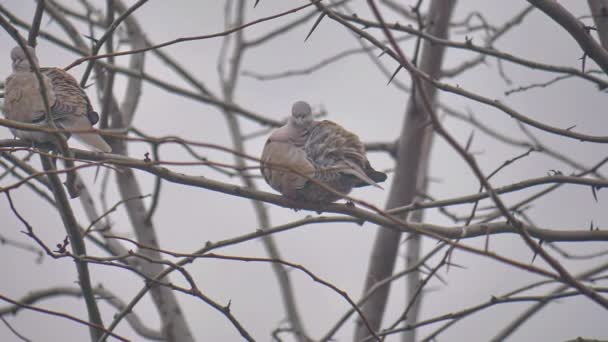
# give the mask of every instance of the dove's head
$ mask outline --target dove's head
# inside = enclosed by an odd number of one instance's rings
[[[298,101],[293,104],[292,109],[292,115],[289,121],[294,125],[299,128],[306,128],[312,124],[313,118],[311,108],[309,104],[303,101]]]
[[[12,62],[13,71],[29,71],[33,70],[26,55],[22,48],[17,46],[12,49],[10,54]],[[36,56],[34,48],[28,46],[27,48],[30,55],[37,65],[38,64],[38,60]]]

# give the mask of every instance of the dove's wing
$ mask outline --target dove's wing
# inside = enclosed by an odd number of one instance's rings
[[[41,68],[41,72],[49,78],[55,95],[55,100],[51,108],[54,120],[57,124],[66,129],[90,129],[99,119],[99,115],[94,111],[86,94],[75,79],[69,74],[63,70],[58,68]],[[111,152],[111,148],[102,137],[95,133],[72,133],[76,138],[95,150],[106,152]]]
[[[307,182],[309,177],[313,176],[315,172],[315,168],[307,158],[304,150],[288,142],[280,141],[274,141],[270,139],[266,142],[261,159],[261,171],[267,183],[277,191],[290,198],[295,199],[297,191],[303,188]],[[290,171],[294,169],[297,173]]]
[[[290,198],[322,203],[328,203],[338,200],[351,191],[353,187],[372,185],[378,187],[377,183],[386,180],[386,175],[373,169],[367,159],[364,146],[356,135],[330,121],[313,122],[305,128],[289,123],[273,132],[266,143],[261,158],[261,171],[267,183],[277,191]],[[297,170],[297,174],[288,170]]]
[[[304,149],[308,157],[317,167],[317,179],[327,183],[338,182],[347,182],[353,186],[360,186],[371,185],[381,187],[376,183],[386,180],[386,175],[372,169],[366,156],[365,147],[356,135],[346,130],[339,125],[333,122],[325,120],[317,123],[310,131]],[[353,182],[352,177],[354,177],[358,180]]]

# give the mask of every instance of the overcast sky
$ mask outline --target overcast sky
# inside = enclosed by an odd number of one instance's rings
[[[305,100],[328,111],[328,118],[359,134],[363,141],[392,141],[398,136],[409,95],[390,85],[366,54],[348,57],[313,74],[267,82],[241,77],[235,99],[240,105],[277,120],[287,117],[293,101]],[[496,59],[490,58],[486,64],[447,82],[501,101],[531,117],[562,129],[576,124],[575,131],[605,136],[607,124],[605,95],[589,82],[570,79],[545,88],[504,96],[506,90],[549,80],[557,75],[528,69],[506,62],[503,69],[513,84],[507,84],[498,74]],[[253,232],[258,226],[250,201],[214,192],[164,182],[160,206],[154,220],[162,249],[192,252],[210,242]],[[361,294],[373,240],[378,228],[374,225],[328,224],[307,226],[275,235],[284,259],[302,265],[358,299]],[[267,341],[285,317],[274,275],[269,265],[226,261],[199,260],[188,267],[202,292],[221,303],[232,302],[231,311],[257,340]],[[447,285],[433,278],[423,302],[422,319],[472,306],[541,278],[464,252],[456,252],[453,262],[466,267],[440,271]],[[230,140],[224,118],[217,108],[172,94],[146,83],[133,125],[152,135],[178,135],[187,139],[229,145]],[[245,54],[242,69],[266,74],[302,68],[360,44],[345,28],[326,18],[307,42],[303,42],[312,22]],[[177,38],[223,31],[223,1],[151,1],[134,13],[150,40],[157,43]],[[513,335],[512,341],[558,341],[578,337],[608,338],[607,312],[585,298],[564,299],[547,307]],[[495,44],[500,50],[548,64],[580,67],[581,50],[565,31],[539,11],[532,12],[523,23]],[[45,259],[38,265],[34,254],[0,244],[0,293],[16,299],[31,291],[53,286],[75,286],[76,275],[73,261]],[[608,225],[607,194],[600,190],[596,204],[588,187],[564,186],[533,205],[528,214],[542,228],[587,230],[591,221],[602,229]],[[321,337],[350,306],[340,297],[296,270],[291,273],[304,323],[313,337]],[[430,195],[439,199],[475,193],[478,185],[472,173],[452,149],[437,138],[432,153]],[[530,304],[508,304],[488,309],[455,324],[439,341],[481,341],[489,339]],[[62,319],[22,310],[16,317],[8,317],[10,324],[33,341],[87,341],[88,328]],[[216,93],[220,93],[216,64],[221,40],[217,38],[174,45],[165,50]],[[197,341],[239,341],[238,333],[224,317],[202,302],[180,294],[178,298]],[[34,227],[38,235],[51,247],[63,240],[65,232],[58,213],[24,186],[11,193],[18,209]],[[569,174],[575,170],[541,154],[535,153],[500,172],[491,182],[495,187],[545,175],[552,169]],[[479,119],[504,134],[525,139],[514,120],[502,112],[455,95],[440,93],[440,101],[461,111],[470,110]],[[470,0],[457,3],[454,18],[460,21],[472,11],[479,11],[491,24],[500,25],[527,6],[527,2]],[[507,146],[477,131],[471,149],[486,174],[526,150]],[[585,165],[592,165],[606,156],[606,146],[556,137],[532,129],[541,140]],[[127,271],[91,265],[92,279],[128,302],[144,283]],[[495,252],[529,263],[533,255],[517,236],[492,236],[489,244]],[[24,229],[1,196],[0,201],[0,236],[31,244],[20,231]],[[78,57],[41,39],[37,51],[42,66],[66,66]],[[255,10],[247,5],[247,21],[278,13],[305,1],[262,1]],[[401,281],[393,284],[383,327],[390,325],[404,308],[405,284]],[[86,318],[83,300],[56,298],[36,305]],[[187,85],[149,53],[146,58],[146,72],[183,87]],[[268,206],[273,226],[316,214]],[[32,21],[35,1],[5,0],[0,3],[25,21]],[[251,241],[218,252],[232,255],[265,256],[261,241]],[[14,43],[6,33],[0,32],[0,75],[10,75],[9,52]],[[134,310],[150,327],[157,328],[159,320],[152,302],[146,297]],[[383,207],[388,190],[369,188],[355,190],[352,195]],[[113,233],[134,237],[123,208],[112,214]],[[473,128],[447,116],[445,126],[464,144]],[[246,29],[245,37],[254,37],[294,18],[300,13]],[[239,180],[227,178],[202,166],[173,169],[237,184]],[[445,66],[454,66],[476,55],[470,52],[447,50]],[[162,159],[177,161],[191,160],[181,149],[168,147],[161,149]],[[582,253],[601,249],[601,243],[561,244],[568,251]],[[393,167],[392,159],[382,154],[369,154],[373,165],[380,170]],[[564,262],[574,275],[602,261]],[[145,194],[153,192],[154,178],[142,172],[136,173]],[[584,0],[564,3],[577,16],[589,14]],[[247,153],[259,156],[265,136],[247,141]],[[427,222],[448,225],[453,223],[436,211],[428,211]],[[340,341],[350,341],[354,327],[352,319],[335,337]],[[55,23],[45,17],[41,28],[68,40]],[[97,196],[101,181],[93,182],[94,169],[81,172]],[[365,1],[354,1],[353,7],[361,17],[371,18]],[[231,155],[205,150],[211,160],[232,162]],[[124,320],[115,332],[139,340]],[[144,144],[130,147],[130,155],[140,158],[149,150]],[[82,225],[89,225],[78,200],[71,201]],[[12,341],[16,338],[4,325],[0,325],[0,341]],[[101,300],[104,322],[109,323],[115,311]],[[112,176],[107,203],[120,200]],[[126,79],[119,76],[114,94],[122,99]],[[261,127],[245,119],[241,121],[244,132],[255,132]],[[504,197],[510,204],[534,192],[527,191]],[[94,86],[86,91],[100,109]],[[84,70],[84,64],[70,71],[78,78]],[[103,256],[103,252],[88,244],[90,254]],[[410,77],[403,71],[396,78],[406,84]],[[392,71],[397,65],[383,56],[383,62]],[[436,242],[425,239],[424,251],[432,249]],[[12,137],[8,129],[0,128],[0,138]],[[434,325],[420,330],[421,337],[438,327]],[[484,238],[466,242],[481,248]],[[78,1],[64,1],[68,4],[81,11]],[[467,214],[469,205],[453,209]],[[543,294],[554,287],[545,287],[533,294]],[[261,190],[273,191],[260,180]],[[402,45],[410,55],[413,44]],[[453,40],[464,41],[464,35],[454,35]],[[14,180],[3,178],[0,187]],[[171,281],[184,283],[176,274]],[[86,35],[87,26],[77,26]],[[596,67],[588,58],[587,68]],[[401,260],[395,269],[404,269]],[[384,188],[390,188],[391,176]],[[479,36],[473,42],[481,44]]]

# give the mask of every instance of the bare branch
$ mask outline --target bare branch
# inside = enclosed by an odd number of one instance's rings
[[[388,196],[387,209],[391,209],[412,203],[419,187],[427,171],[428,161],[432,138],[432,132],[426,124],[428,115],[422,107],[418,92],[409,100],[397,150],[395,177]],[[378,231],[374,245],[365,282],[366,293],[376,282],[388,277],[393,271],[399,245],[399,233],[387,229],[383,229]],[[429,16],[434,24],[429,29],[433,36],[437,36],[443,38],[447,37],[447,27],[455,1],[448,2],[433,0],[430,6]],[[363,308],[363,312],[370,321],[374,330],[379,330],[387,301],[390,287],[386,286],[377,292],[373,296]],[[440,71],[443,60],[443,46],[431,44],[426,40],[422,49],[421,68],[432,77],[437,77]],[[360,328],[356,328],[355,341],[363,340],[368,334]],[[432,87],[428,87],[432,97],[435,92]]]
[[[604,0],[588,0],[588,3],[596,28],[601,44],[605,48],[603,49],[608,49],[608,1]]]
[[[608,74],[608,50],[604,49],[590,34],[589,30],[575,17],[561,5],[555,1],[547,0],[529,0],[527,1],[539,9],[561,26],[574,38],[586,55],[595,61],[606,74]]]
[[[30,305],[42,300],[62,296],[69,296],[78,298],[82,298],[82,292],[79,288],[63,287],[54,287],[36,291],[32,291],[17,301],[22,304]],[[157,341],[165,341],[161,333],[145,326],[137,315],[133,311],[127,315],[126,319],[134,330],[143,337]],[[93,289],[94,293],[104,299],[118,310],[124,310],[125,303],[108,290],[101,287],[97,287]],[[23,305],[16,304],[12,306],[0,308],[0,317],[10,314],[15,314],[21,310],[26,309]]]
[[[2,300],[22,308],[38,312],[49,315],[61,317],[89,327],[91,330],[98,331],[103,331],[109,333],[113,337],[119,340],[124,342],[128,342],[129,340],[114,333],[110,332],[100,325],[96,325],[95,323],[91,323],[65,313],[44,309],[20,302],[16,300],[11,299],[1,294],[0,295],[0,300]]]
[[[86,255],[86,248],[75,218],[68,200],[62,187],[59,178],[56,173],[52,173],[55,167],[51,158],[45,156],[41,156],[41,161],[48,177],[54,197],[56,203],[70,241],[74,254],[80,256]],[[88,266],[86,262],[76,262],[79,283],[82,289],[89,316],[89,320],[96,326],[101,327],[101,330],[93,328],[90,329],[91,336],[93,341],[97,341],[101,335],[101,331],[104,330],[101,317],[93,291]]]

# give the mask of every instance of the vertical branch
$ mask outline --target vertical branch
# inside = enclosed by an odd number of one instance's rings
[[[156,236],[154,224],[145,220],[145,206],[142,199],[141,190],[133,171],[129,168],[123,168],[117,175],[117,181],[120,194],[123,200],[134,198],[138,199],[126,201],[127,214],[135,232],[138,240],[141,244],[159,248],[159,244]],[[180,342],[189,342],[194,341],[189,327],[175,295],[171,290],[165,287],[153,286],[150,290],[152,299],[159,312],[162,325],[162,331],[166,340]],[[110,96],[109,114],[111,118],[111,128],[121,129],[130,125],[140,99],[142,80],[129,78],[124,101],[120,108],[114,96]],[[107,40],[108,32],[114,30],[119,22],[125,21],[131,44],[134,48],[145,47],[142,33],[134,19],[125,13],[132,13],[136,6],[144,3],[140,1],[128,9],[120,0],[114,0],[113,4],[116,10],[121,13],[119,18],[115,20],[104,36]],[[86,51],[87,47],[76,29],[57,9],[50,0],[47,4],[47,10],[53,18],[65,31],[79,49]],[[149,263],[142,261],[141,271],[148,277],[153,278],[163,270],[162,264]],[[143,54],[132,55],[129,65],[136,72],[143,72],[144,60]],[[125,141],[121,139],[110,141],[114,153],[127,155],[127,147]],[[102,68],[98,63],[94,63],[97,84],[101,89],[105,89],[106,78]],[[162,260],[159,252],[145,249],[139,252],[155,260]]]
[[[588,0],[588,4],[592,15],[601,44],[604,48],[608,50],[608,0]]]
[[[37,44],[37,38],[39,31],[42,18],[44,11],[45,4],[45,0],[38,0],[38,2],[32,23],[31,29],[28,36],[28,45],[35,48]]]
[[[169,288],[155,284],[150,284],[151,287],[150,292],[152,299],[158,310],[162,323],[162,331],[167,341],[186,342],[194,341],[194,339],[173,291]],[[141,199],[135,199],[130,201],[124,202],[130,222],[134,229],[137,240],[140,244],[158,248],[159,244],[156,234],[155,227],[152,222],[146,220],[146,209]],[[133,172],[130,168],[126,168],[117,173],[117,182],[120,194],[122,199],[131,198],[141,196],[142,192],[138,182]],[[142,261],[141,269],[144,274],[154,277],[163,271],[164,267],[159,263],[155,263]],[[139,249],[139,253],[153,260],[162,260],[161,253],[156,250],[146,249]]]
[[[422,280],[421,277],[420,266],[414,267],[419,264],[422,253],[422,235],[413,233],[407,237],[405,263],[405,269],[412,269],[412,271],[405,276],[406,286],[406,300],[410,309],[409,313],[405,316],[405,324],[406,326],[415,324],[417,322],[423,297],[423,292],[417,290]],[[428,166],[428,158],[424,158],[424,160],[421,164],[421,170],[425,170],[419,180],[421,185],[416,188],[425,193],[426,191],[428,180],[423,176],[427,174]],[[402,335],[402,342],[412,342],[416,341],[416,331],[414,329],[405,331]],[[420,210],[413,213],[409,219],[413,222],[422,222],[424,217],[424,211]],[[428,137],[422,144],[427,143],[431,144],[433,139],[431,133],[425,136]],[[430,152],[430,147],[422,147]]]
[[[428,113],[424,110],[419,92],[410,98],[407,108],[398,145],[394,180],[390,190],[386,208],[390,209],[411,203],[416,195],[421,178],[425,177],[426,173],[425,159],[429,158],[430,152],[432,131],[428,124]],[[368,271],[365,282],[364,293],[374,286],[378,281],[388,277],[392,274],[398,251],[400,234],[391,229],[379,229],[376,238],[370,258]],[[428,17],[429,23],[429,33],[434,36],[445,39],[448,35],[448,27],[455,1],[432,0],[430,6]],[[379,330],[385,310],[391,283],[389,283],[373,295],[363,308],[364,315],[375,330]],[[425,40],[422,50],[420,69],[434,78],[439,78],[445,47],[438,45],[434,45]],[[356,328],[354,341],[359,341],[365,339],[369,333],[359,320]],[[435,88],[424,83],[429,98],[435,99]]]
[[[286,268],[281,264],[272,262],[271,266],[277,277],[283,301],[291,327],[298,341],[303,342],[310,340],[306,332],[298,311],[295,296],[289,275]],[[243,31],[239,30],[234,35],[234,43],[232,55],[228,57],[230,68],[227,77],[221,75],[222,85],[222,94],[226,103],[233,103],[240,67],[245,49]],[[231,136],[233,148],[237,153],[233,154],[241,180],[246,187],[257,190],[257,186],[252,179],[245,174],[246,162],[242,155],[246,154],[243,138],[237,116],[225,108],[224,113]],[[271,227],[268,212],[263,203],[255,200],[252,202],[261,230]],[[280,260],[281,256],[275,241],[271,235],[265,235],[262,239],[265,248],[270,258]],[[231,24],[235,26],[242,25],[244,21],[245,1],[239,0],[235,10],[237,16]],[[224,74],[221,65],[226,57],[222,52],[219,66],[220,74]]]
[[[417,323],[423,296],[423,292],[418,290],[421,283],[422,283],[420,267],[414,267],[420,263],[422,252],[422,235],[414,233],[408,235],[406,245],[405,268],[413,270],[405,276],[406,286],[406,302],[410,312],[404,312],[405,326]],[[424,134],[424,140],[420,142],[422,150],[427,152],[421,154],[422,159],[420,169],[418,173],[416,191],[417,194],[426,193],[428,182],[428,169],[431,149],[433,138],[433,134]],[[421,16],[421,7],[423,0],[419,0],[413,8],[419,30],[424,31],[427,26],[433,27],[434,25],[432,16],[428,21]],[[418,36],[416,43],[412,60],[413,65],[417,65],[422,44],[422,38]],[[401,336],[403,342],[414,342],[416,339],[416,331],[413,329],[404,332]],[[420,210],[413,213],[409,219],[413,222],[422,222],[424,218],[424,211]],[[412,96],[417,96],[417,87],[412,87]]]
[[[159,243],[153,221],[146,219],[146,210],[142,195],[142,191],[133,171],[128,167],[116,173],[117,183],[122,200],[133,199],[126,201],[125,205],[129,219],[137,237],[137,241],[143,245],[159,248]],[[156,285],[152,285],[150,291],[152,299],[158,309],[162,324],[162,333],[168,341],[190,342],[194,339],[174,292],[169,288]],[[111,110],[116,114],[112,120],[111,127],[118,129],[127,127],[131,124],[140,98],[142,83],[141,79],[129,78],[126,93],[120,109],[113,100]],[[128,8],[119,0],[115,0],[114,5],[121,14],[114,24],[121,18],[124,19],[132,47],[136,49],[145,46],[144,36],[138,24],[132,16],[124,15],[132,12],[135,6]],[[142,272],[152,278],[163,271],[163,264],[147,262],[142,262]],[[129,65],[134,71],[143,72],[144,68],[144,54],[132,55]],[[124,155],[128,154],[126,141],[122,139],[114,139],[112,146],[115,153]],[[138,252],[154,260],[162,260],[162,255],[158,250],[150,249],[140,249]],[[140,1],[135,5],[145,3]]]
[[[128,77],[125,95],[120,106],[120,112],[122,112],[122,118],[124,127],[129,127],[134,117],[138,105],[141,98],[141,91],[143,84],[143,80],[138,77]],[[147,46],[145,35],[137,21],[131,16],[126,16],[125,21],[126,29],[132,49],[140,49]],[[145,61],[145,54],[141,53],[130,58],[128,68],[134,71],[143,73]],[[114,0],[115,5],[121,14],[121,18],[128,11],[133,11],[136,4],[129,8],[121,1]],[[121,119],[119,114],[116,119]]]
[[[113,93],[113,89],[115,76],[115,72],[112,70],[107,70],[107,79],[103,89],[101,101],[102,107],[100,115],[100,121],[99,128],[102,129],[108,128],[109,115]],[[105,21],[106,27],[109,31],[114,20],[114,0],[107,0],[106,9],[106,16]],[[107,54],[112,54],[114,49],[113,38],[113,31],[109,36],[106,44],[105,45]],[[112,56],[107,58],[107,63],[113,65],[114,63],[114,57]]]
[[[91,54],[93,56],[97,55],[99,51],[108,38],[110,38],[116,28],[127,18],[136,10],[147,2],[149,0],[140,0],[127,9],[126,7],[119,17],[114,21],[110,25],[106,31],[95,43],[92,49]],[[95,64],[95,60],[90,60],[84,72],[80,83],[83,88],[86,84],[87,80]]]
[[[420,85],[423,80],[433,85],[438,85],[435,81],[412,65],[407,59],[397,44],[393,36],[383,20],[380,13],[375,5],[373,0],[367,0],[376,17],[381,22],[381,27],[395,52],[398,56],[400,64],[410,73],[413,83],[417,86],[422,98],[422,103],[431,120],[434,129],[460,156],[464,160],[480,182],[484,188],[486,188],[489,196],[500,211],[507,221],[515,230],[534,253],[538,255],[554,269],[558,274],[559,280],[575,288],[590,299],[605,308],[608,308],[608,299],[602,296],[594,289],[583,284],[572,276],[562,264],[541,247],[542,241],[537,243],[532,235],[530,235],[529,228],[521,221],[515,218],[490,183],[473,156],[443,127],[434,109],[432,102],[426,94],[426,88]]]
[[[56,172],[53,161],[49,157],[41,155],[40,157],[44,169],[47,174],[53,195],[66,230],[74,254],[78,257],[86,256],[86,248],[68,199],[62,187],[61,182]],[[103,328],[103,324],[94,294],[87,263],[78,259],[74,259],[77,270],[79,282],[87,308],[90,323]],[[93,342],[97,341],[102,335],[104,331],[90,326],[90,333]]]

